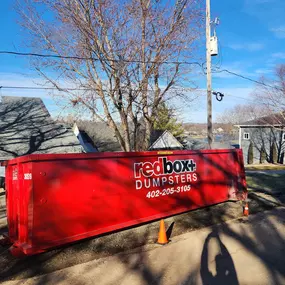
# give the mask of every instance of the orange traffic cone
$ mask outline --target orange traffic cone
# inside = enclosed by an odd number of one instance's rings
[[[243,214],[245,216],[249,216],[249,210],[248,203],[247,201],[244,207]]]
[[[160,220],[160,227],[158,236],[158,240],[157,243],[163,245],[168,243],[168,241],[166,233],[164,220],[162,220],[164,219]]]

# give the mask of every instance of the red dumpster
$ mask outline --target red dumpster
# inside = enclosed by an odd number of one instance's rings
[[[53,154],[31,155],[21,157],[11,160],[6,164],[7,210],[9,237],[15,249],[28,255],[38,253],[68,243],[168,216],[234,199],[245,199],[247,195],[242,155],[241,149],[227,150],[179,151],[112,153],[80,154]]]

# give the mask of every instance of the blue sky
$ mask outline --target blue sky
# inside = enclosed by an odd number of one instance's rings
[[[211,17],[220,17],[220,24],[217,28],[217,34],[219,41],[219,56],[213,59],[213,64],[254,79],[258,79],[263,75],[270,77],[276,64],[285,63],[285,0],[241,0],[229,1],[211,0]],[[222,102],[218,102],[213,99],[213,113],[214,119],[226,109],[235,105],[247,103],[255,87],[253,83],[225,73],[213,74],[213,90],[225,92],[226,96]],[[27,51],[24,44],[25,40],[22,29],[17,23],[17,15],[13,8],[13,1],[1,0],[0,4],[1,16],[0,21],[1,33],[0,50]],[[0,85],[12,85],[31,86],[40,80],[35,72],[30,68],[28,59],[12,56],[0,55]],[[191,108],[185,107],[180,114],[184,121],[193,122],[206,122],[206,97],[201,95]],[[25,96],[38,96],[42,97],[51,113],[56,114],[58,109],[46,91],[12,90],[2,89],[0,94],[4,95]],[[206,85],[203,77],[195,77],[200,89],[204,89]],[[203,49],[200,54],[204,54]]]

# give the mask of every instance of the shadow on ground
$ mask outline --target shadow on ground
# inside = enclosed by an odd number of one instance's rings
[[[253,190],[266,191],[270,194],[277,192],[285,193],[284,178],[285,180],[285,170],[281,173],[277,173],[269,171],[263,173],[254,172],[250,172],[246,174],[248,187]]]
[[[201,257],[201,267],[200,272],[202,281],[204,285],[208,284],[215,285],[229,284],[233,285],[237,285],[239,284],[237,275],[234,263],[231,256],[229,252],[225,246],[220,239],[218,231],[214,230],[213,232],[208,235],[205,241]],[[209,267],[209,244],[211,240],[215,240],[218,245],[218,249],[216,253],[214,258],[215,264],[215,274],[212,273]]]
[[[56,271],[60,269],[87,262],[92,260],[127,251],[132,251],[141,252],[140,264],[134,265],[129,259],[128,255],[122,255],[122,260],[127,267],[130,266],[130,270],[139,271],[145,279],[150,284],[161,284],[160,280],[163,276],[157,276],[149,269],[144,267],[143,272],[140,265],[144,258],[144,253],[140,247],[147,244],[154,245],[157,238],[158,228],[159,222],[153,222],[138,227],[116,232],[110,235],[106,235],[91,239],[86,240],[41,254],[20,259],[13,257],[8,251],[4,251],[0,256],[0,262],[1,266],[0,281],[12,279],[20,279],[48,273]],[[221,223],[230,219],[234,219],[242,216],[242,208],[240,202],[228,202],[207,208],[201,209],[172,217],[165,220],[168,227],[167,233],[169,237],[174,236],[203,227]],[[256,200],[252,200],[250,206],[252,213],[274,208],[274,206],[263,201]],[[222,257],[218,255],[217,260],[218,262],[227,255],[225,249]],[[208,237],[219,239],[217,233]],[[2,251],[6,249],[2,247]],[[131,262],[131,266],[127,263]]]

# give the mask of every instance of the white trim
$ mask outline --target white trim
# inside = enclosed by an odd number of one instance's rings
[[[241,128],[239,128],[239,148],[241,149],[242,148],[241,145]]]
[[[72,128],[72,130],[76,137],[78,137],[78,136],[80,132],[78,127],[76,123],[75,122]]]
[[[273,124],[266,124],[262,125],[254,124],[256,125],[252,124],[254,125],[235,125],[233,126],[241,128],[244,127],[244,128],[251,127],[283,127],[285,126],[281,124],[277,124],[271,125]]]
[[[245,140],[249,140],[250,138],[250,134],[248,132],[244,132],[243,135],[243,139]],[[246,136],[247,134],[247,138]]]

